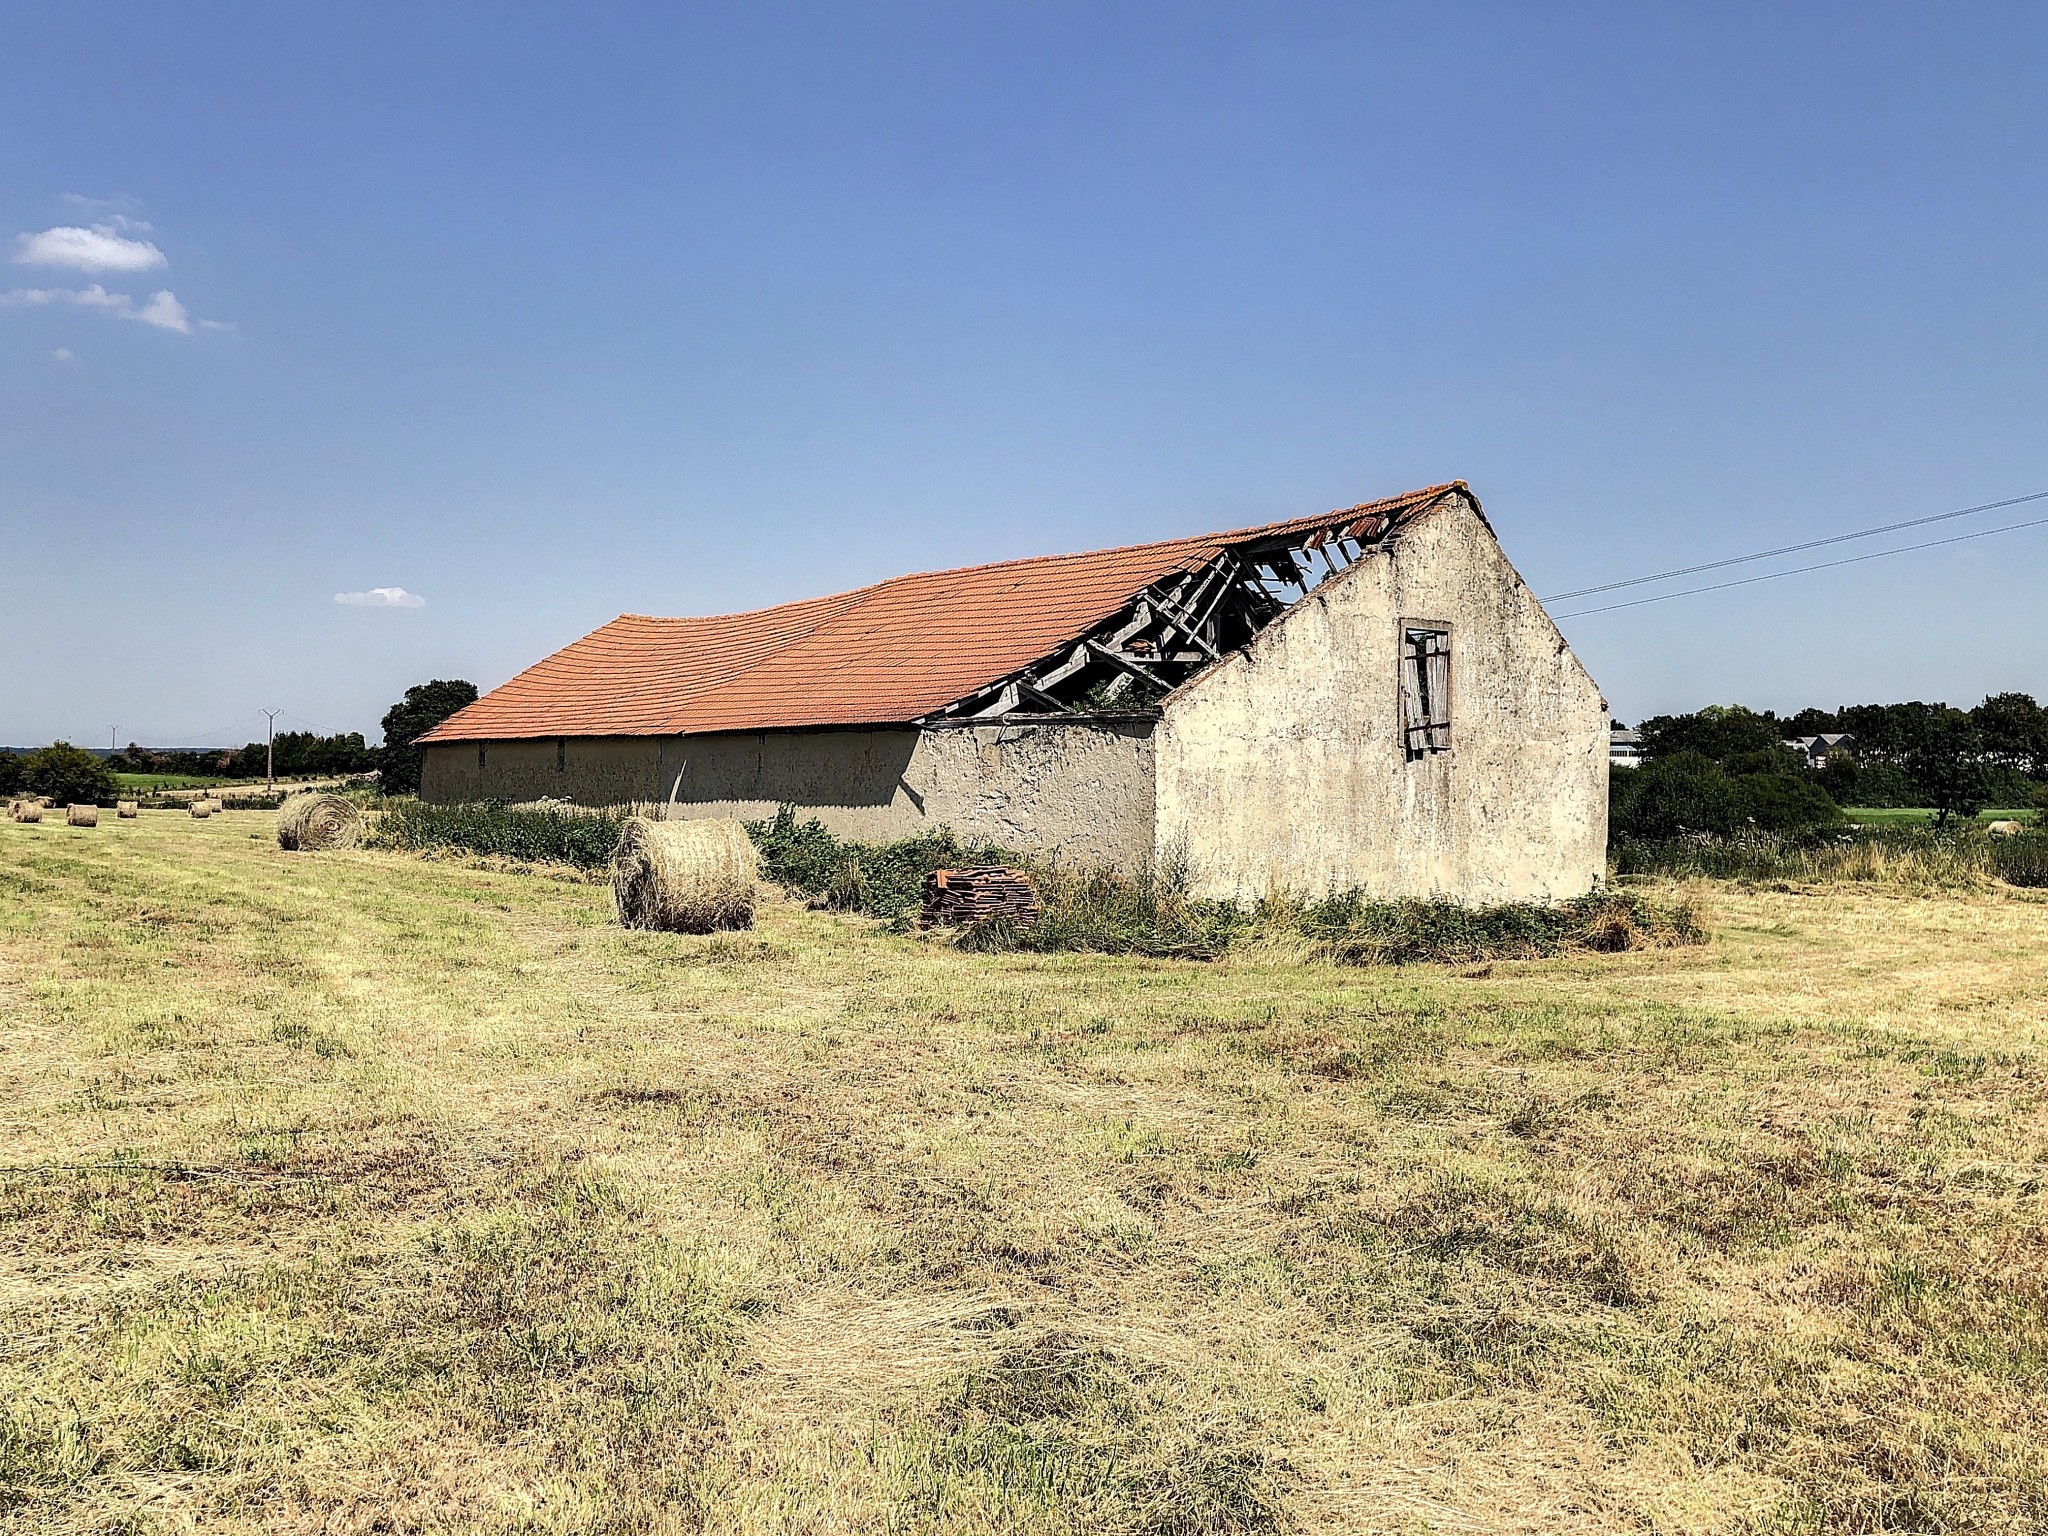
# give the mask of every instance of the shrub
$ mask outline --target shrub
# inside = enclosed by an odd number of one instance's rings
[[[22,786],[32,793],[47,796],[58,805],[77,803],[92,804],[113,800],[116,792],[115,776],[103,760],[90,752],[61,740],[26,756],[21,764]]]
[[[900,917],[918,904],[925,876],[935,869],[971,864],[1020,864],[1017,855],[993,846],[964,844],[947,829],[878,846],[839,840],[815,818],[798,823],[793,808],[782,806],[774,818],[749,824],[748,829],[762,853],[762,876],[788,889],[837,910],[864,912],[879,917]]]
[[[1110,871],[1069,872],[1042,868],[1031,872],[1043,907],[1038,921],[1027,927],[1000,919],[972,926],[961,933],[961,946],[973,950],[1075,951],[1197,959],[1216,959],[1249,930],[1249,915],[1228,903],[1193,900],[1185,896],[1180,882],[1149,873],[1135,880]]]
[[[1705,943],[1706,932],[1690,907],[1655,905],[1632,893],[1599,892],[1558,904],[1517,903],[1490,907],[1466,907],[1443,900],[1374,903],[1354,895],[1310,905],[1291,917],[1324,957],[1350,964],[1393,964],[1430,961],[1460,963],[1499,958],[1536,958],[1574,951],[1614,952]]]
[[[1700,753],[1682,752],[1635,769],[1615,769],[1610,780],[1610,825],[1614,835],[1642,839],[1665,839],[1691,834],[1729,834],[1748,828],[1783,831],[1838,824],[1843,820],[1839,808],[1814,780],[1786,774],[1766,773],[1732,774]]]
[[[1442,899],[1386,902],[1351,893],[1312,902],[1269,900],[1249,910],[1221,902],[1190,899],[1155,879],[1131,879],[1100,872],[1084,876],[1041,876],[1042,918],[1028,928],[1000,919],[963,930],[959,943],[970,950],[1085,951],[1199,959],[1215,959],[1238,947],[1282,945],[1309,957],[1352,966],[1548,957],[1574,951],[1616,951],[1704,943],[1705,931],[1689,908],[1660,906],[1631,893],[1598,893],[1556,905],[1525,903],[1473,908]]]
[[[2013,837],[1990,840],[1989,844],[1994,868],[1999,878],[2009,884],[2024,887],[2048,887],[2048,831],[2035,830]]]
[[[569,864],[586,870],[608,866],[621,837],[627,812],[544,807],[515,809],[491,801],[438,805],[400,799],[386,803],[365,841],[366,845],[414,852],[447,848],[538,863]]]

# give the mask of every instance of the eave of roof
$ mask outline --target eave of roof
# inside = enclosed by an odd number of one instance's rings
[[[1344,517],[1406,518],[1466,486],[1453,482],[1333,512],[1229,531],[1078,554],[1036,557],[898,577],[856,590],[739,614],[685,618],[623,615],[515,676],[419,739],[424,743],[575,737],[633,737],[813,727],[903,724],[990,685],[1087,632],[1156,580],[1203,565],[1229,546],[1316,529]]]

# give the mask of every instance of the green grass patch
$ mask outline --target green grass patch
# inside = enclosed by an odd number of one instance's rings
[[[1870,826],[1927,826],[1932,824],[1937,813],[1930,808],[1900,807],[1845,807],[1844,814],[1852,823]],[[2014,820],[2027,823],[2039,820],[2038,813],[2028,808],[1983,809],[1974,820],[1983,823],[2002,820]]]

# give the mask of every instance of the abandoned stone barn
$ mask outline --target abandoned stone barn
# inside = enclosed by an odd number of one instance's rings
[[[674,801],[673,815],[760,818],[787,804],[850,839],[885,841],[941,827],[1071,864],[1137,869],[1163,857],[1186,862],[1196,893],[1225,898],[1358,889],[1379,897],[1443,895],[1472,902],[1562,898],[1591,890],[1604,874],[1609,718],[1600,692],[1501,550],[1478,502],[1461,482],[1294,521],[1137,546],[901,577],[852,592],[736,615],[690,618],[620,617],[513,678],[427,734],[422,793],[429,800]]]

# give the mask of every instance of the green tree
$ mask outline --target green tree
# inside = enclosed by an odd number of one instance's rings
[[[1971,717],[1963,711],[1941,706],[1925,733],[1908,753],[1905,767],[1920,797],[1937,812],[1937,825],[1946,824],[1952,817],[1973,818],[1986,802],[1987,783],[1982,735]]]
[[[1783,728],[1772,714],[1755,712],[1743,706],[1712,705],[1692,714],[1650,717],[1639,726],[1645,759],[1652,760],[1692,752],[1721,764],[1756,753],[1782,752]]]
[[[408,688],[403,699],[388,710],[381,721],[384,744],[378,756],[382,787],[389,794],[416,793],[420,783],[423,749],[416,745],[419,738],[480,696],[474,684],[461,680],[436,680]]]
[[[1836,712],[1807,707],[1779,722],[1785,737],[1794,738],[1839,733],[1845,729]]]
[[[2015,769],[2034,779],[2048,778],[2048,713],[2032,696],[2017,691],[1989,696],[1971,712],[1971,718],[1981,734],[1984,750],[2004,768]]]
[[[1855,757],[1849,752],[1838,750],[1829,755],[1822,767],[1817,771],[1816,778],[1821,787],[1839,807],[1864,803],[1857,798],[1866,777]]]
[[[23,764],[20,757],[10,752],[0,752],[0,794],[16,793],[25,787]]]
[[[104,761],[92,753],[61,740],[26,756],[21,765],[26,788],[35,794],[47,796],[56,804],[96,804],[114,799],[116,786],[113,774]]]

